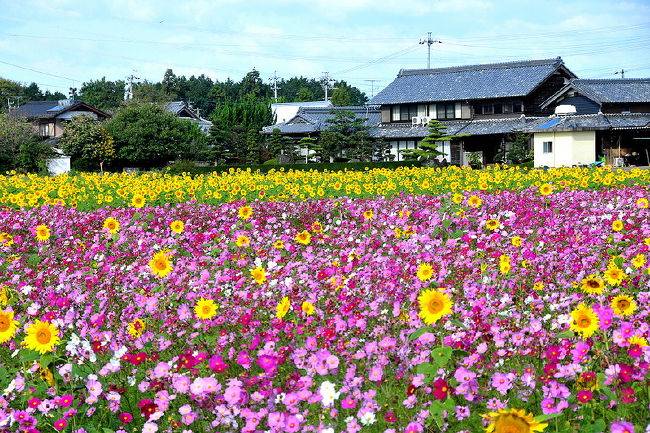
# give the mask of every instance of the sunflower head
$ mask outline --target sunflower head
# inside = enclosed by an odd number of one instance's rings
[[[42,242],[47,241],[50,237],[51,234],[50,229],[47,225],[42,224],[37,226],[34,230],[37,241]]]
[[[145,203],[145,197],[140,194],[135,194],[132,198],[131,202],[131,206],[135,208],[140,208],[144,207]]]
[[[482,200],[481,198],[475,195],[471,195],[467,200],[468,207],[469,206],[473,208],[477,208],[481,206],[483,201]]]
[[[420,293],[418,297],[419,311],[419,316],[427,326],[435,323],[441,318],[452,313],[453,302],[447,294],[440,290],[430,289],[426,289]]]
[[[49,322],[44,322],[37,319],[35,322],[28,326],[26,333],[27,335],[22,344],[29,349],[36,351],[42,354],[53,351],[55,346],[59,343],[58,329],[55,325]]]
[[[311,241],[311,235],[308,231],[304,230],[302,232],[298,233],[295,237],[296,242],[297,242],[303,245],[308,245]]]
[[[13,311],[6,311],[0,310],[0,344],[10,340],[15,334],[17,330],[18,322],[14,320],[14,315]]]
[[[170,274],[173,269],[168,253],[164,251],[159,251],[153,256],[149,262],[149,266],[152,273],[157,276],[162,278]]]
[[[256,283],[261,285],[262,284],[267,280],[266,276],[266,272],[263,268],[258,266],[250,271],[251,275],[253,279]]]
[[[246,220],[250,219],[253,213],[253,211],[251,207],[247,205],[243,206],[238,209],[238,215],[242,220]]]
[[[636,309],[636,304],[635,300],[631,296],[622,294],[624,295],[618,295],[613,298],[611,302],[611,307],[616,315],[624,317],[633,314]]]
[[[420,281],[425,282],[429,280],[433,277],[434,273],[433,267],[428,263],[420,263],[418,266],[416,274],[417,277]]]
[[[286,296],[280,300],[276,307],[276,317],[280,319],[282,319],[288,312],[290,308],[290,303],[289,298]]]
[[[602,278],[595,274],[591,274],[583,279],[581,283],[581,287],[584,292],[590,294],[602,294],[604,287],[604,282]]]
[[[616,220],[612,222],[612,230],[616,232],[623,230],[624,226],[624,225],[623,221],[619,220]]]
[[[646,209],[648,208],[650,204],[648,199],[643,197],[638,199],[637,198],[636,204],[638,208]]]
[[[311,315],[314,313],[315,309],[314,305],[310,302],[308,301],[304,301],[301,306],[301,310],[307,315]]]
[[[242,235],[238,235],[235,242],[238,247],[246,247],[250,245],[250,239],[248,236]]]
[[[604,274],[605,279],[607,283],[614,286],[618,285],[625,279],[625,275],[624,271],[615,265],[610,265],[607,269]]]
[[[183,233],[184,229],[184,224],[181,220],[176,220],[171,223],[170,222],[170,227],[171,231],[177,234]]]
[[[570,329],[579,334],[584,338],[588,338],[599,328],[599,320],[597,315],[592,308],[584,304],[581,304],[571,312],[571,319]]]
[[[532,414],[528,413],[524,410],[511,408],[512,409],[502,409],[496,412],[491,412],[482,416],[490,423],[484,432],[488,433],[523,433],[542,432],[547,426],[547,424],[536,421]]]
[[[115,234],[120,229],[120,225],[119,221],[112,217],[109,217],[104,220],[103,227],[104,229],[108,230],[111,234]]]
[[[485,226],[488,230],[495,231],[499,229],[501,225],[501,223],[496,219],[490,219],[485,222]]]
[[[203,320],[207,320],[211,319],[216,315],[217,309],[217,304],[211,299],[200,298],[196,303],[194,308],[194,312],[197,318]]]
[[[553,191],[553,187],[549,184],[544,184],[539,187],[539,191],[540,195],[545,196],[546,196],[550,195]]]
[[[139,338],[144,332],[146,328],[146,324],[145,323],[142,319],[137,318],[128,324],[128,332],[131,337],[135,338]]]

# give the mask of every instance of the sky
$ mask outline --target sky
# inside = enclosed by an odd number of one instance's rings
[[[569,69],[582,78],[620,78],[615,72],[625,69],[625,77],[650,77],[650,0],[537,0],[279,0],[275,1],[201,0],[20,0],[0,0],[0,76],[25,83],[36,82],[41,88],[67,93],[70,86],[80,88],[82,82],[103,77],[110,80],[124,79],[131,74],[152,81],[160,81],[167,67],[185,76],[204,74],[218,80],[239,79],[254,67],[267,83],[275,73],[281,77],[301,76],[318,78],[326,71],[333,79],[349,81],[370,96],[391,82],[401,68],[423,68],[427,66],[427,46],[419,43],[429,33],[436,42],[431,47],[431,66],[436,67],[562,57]]]

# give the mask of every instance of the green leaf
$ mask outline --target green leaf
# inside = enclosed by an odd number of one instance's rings
[[[432,327],[426,326],[417,330],[411,334],[409,336],[409,340],[415,340],[427,332],[428,332],[432,331]]]
[[[103,432],[104,433],[114,433],[114,430],[104,427],[102,428]]]
[[[429,410],[430,412],[430,417],[435,421],[436,425],[440,428],[444,422],[443,417],[444,406],[440,401],[436,400],[431,405]]]
[[[30,363],[34,361],[39,359],[40,355],[37,352],[29,350],[21,350],[19,353],[19,357],[21,361],[22,362],[26,363]]]
[[[551,419],[553,419],[560,416],[561,414],[559,411],[558,413],[548,414],[544,414],[536,416],[534,419],[539,422],[545,422]]]
[[[446,346],[438,347],[432,350],[432,355],[434,363],[440,368],[446,366],[451,358],[453,351],[452,347]]]
[[[571,338],[575,336],[575,334],[574,332],[570,330],[566,330],[557,334],[557,337],[560,338]]]
[[[585,431],[588,433],[601,433],[605,432],[606,426],[606,422],[602,419],[598,419],[592,424],[587,426]]]
[[[447,219],[442,221],[442,226],[445,228],[449,228],[451,226],[452,222],[451,220]]]
[[[27,264],[32,268],[36,268],[41,263],[42,259],[38,254],[30,254],[27,259]]]
[[[460,230],[456,230],[450,234],[450,237],[454,239],[456,239],[462,237],[464,233],[464,231],[459,229]]]
[[[42,355],[40,360],[40,364],[43,368],[47,368],[54,360],[54,356],[50,354],[44,354],[46,355]]]
[[[421,374],[432,375],[436,375],[437,373],[438,368],[434,365],[429,363],[425,363],[417,365],[416,369],[416,373]]]

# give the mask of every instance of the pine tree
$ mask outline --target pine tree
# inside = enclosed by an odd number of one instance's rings
[[[467,136],[467,134],[451,135],[447,135],[446,132],[447,127],[442,123],[437,120],[433,119],[429,122],[428,127],[429,133],[419,144],[417,149],[410,149],[402,151],[402,156],[406,159],[415,159],[423,161],[429,161],[440,155],[444,155],[444,153],[439,151],[438,148],[441,144],[448,141],[449,142],[460,137]]]
[[[316,157],[322,161],[322,148],[318,142],[315,138],[309,136],[305,136],[299,140],[298,145],[300,149],[305,149],[305,163],[309,163],[311,158]]]

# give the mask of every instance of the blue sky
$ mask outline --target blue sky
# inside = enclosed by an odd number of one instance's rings
[[[217,0],[126,0],[104,1],[53,0],[0,0],[0,76],[24,82],[38,82],[42,87],[67,93],[67,88],[95,78],[122,79],[131,74],[151,80],[160,80],[166,68],[171,67],[178,75],[206,74],[214,79],[239,78],[254,66],[266,81],[276,71],[282,78],[297,75],[317,77],[327,70],[334,79],[345,79],[370,94],[374,79],[375,93],[392,80],[400,68],[426,68],[426,47],[417,43],[429,30],[441,43],[432,46],[432,66],[446,66],[562,56],[568,67],[581,77],[616,78],[615,71],[626,68],[626,77],[650,77],[650,0],[601,1],[597,0],[560,1],[460,0],[302,0],[255,1]]]

